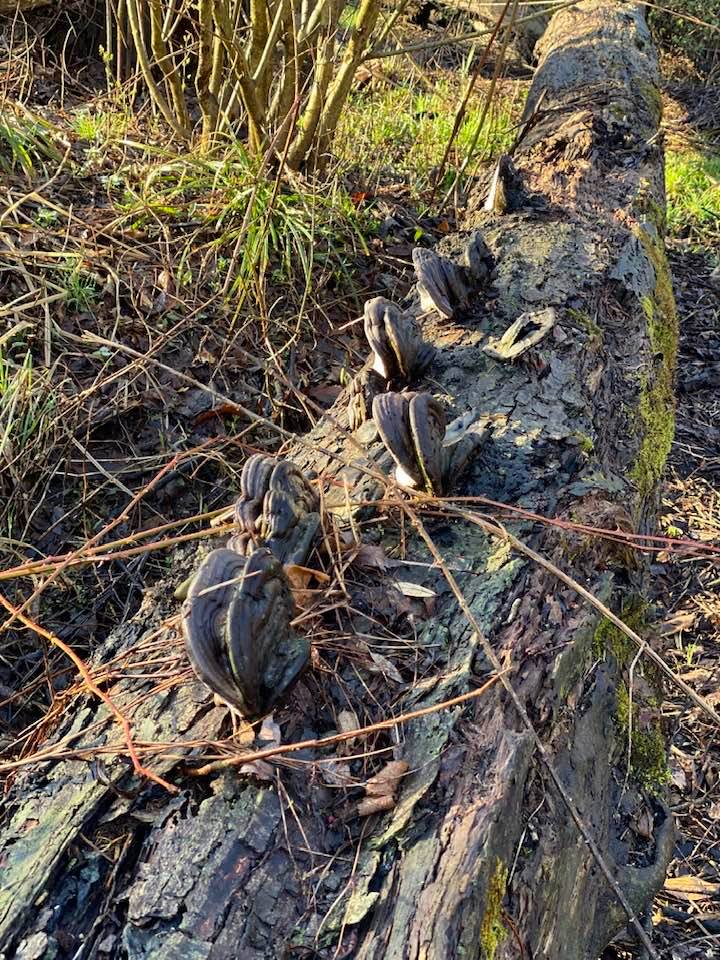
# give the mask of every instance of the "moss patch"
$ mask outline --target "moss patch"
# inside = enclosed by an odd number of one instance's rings
[[[644,788],[650,792],[657,793],[670,782],[671,777],[668,765],[665,739],[659,720],[652,720],[641,730],[640,725],[640,706],[633,698],[632,711],[632,729],[630,733],[630,700],[627,686],[623,682],[617,688],[617,724],[624,733],[625,749],[627,749],[627,739],[629,731],[631,736],[630,753],[630,771]]]
[[[638,226],[634,231],[654,269],[656,280],[653,295],[642,298],[641,305],[645,314],[652,356],[649,371],[641,376],[638,411],[644,429],[639,453],[631,471],[631,476],[643,500],[652,496],[663,471],[673,441],[675,426],[674,382],[678,337],[678,323],[669,267],[660,232],[654,236],[651,230]],[[662,224],[656,224],[659,231]]]
[[[593,649],[596,657],[603,658],[610,653],[621,667],[628,665],[634,656],[637,649],[636,644],[612,622],[606,618],[602,618],[595,631],[593,639]],[[647,605],[640,597],[635,597],[624,604],[619,615],[620,619],[635,632],[641,634],[646,624],[646,617]]]
[[[630,771],[640,785],[650,792],[659,792],[663,786],[669,782],[666,743],[659,719],[641,720],[641,709],[647,714],[648,709],[654,713],[658,706],[659,700],[645,697],[642,702],[634,695],[632,707],[632,727],[630,731],[630,700],[627,683],[619,680],[616,693],[617,703],[616,724],[622,736],[623,752],[627,752],[628,733],[631,737],[630,754]],[[609,654],[614,657],[620,670],[629,666],[638,651],[635,643],[607,618],[603,618],[597,626],[593,639],[593,646],[596,657],[603,657]],[[619,617],[640,636],[646,629],[647,604],[639,597],[634,597],[623,606]],[[655,690],[661,689],[662,678],[654,665],[637,665],[636,674],[642,673]]]
[[[494,960],[497,948],[506,936],[506,930],[502,920],[502,902],[506,888],[508,871],[506,866],[497,858],[495,869],[489,883],[485,909],[480,932],[481,955],[484,960]]]

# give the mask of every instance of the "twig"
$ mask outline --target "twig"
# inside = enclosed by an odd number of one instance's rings
[[[400,724],[450,708],[480,697],[504,675],[501,666],[498,673],[489,678],[483,685],[467,693],[433,705],[405,713],[395,718],[371,724],[365,727],[321,738],[316,738],[270,748],[212,762],[191,771],[192,775],[197,777],[206,775],[219,770],[308,748],[322,748],[341,742],[384,730],[392,729]]]
[[[4,595],[0,594],[0,604],[17,620],[59,649],[72,661],[80,673],[88,689],[100,699],[109,709],[121,727],[127,748],[135,773],[156,783],[171,793],[179,793],[178,788],[163,779],[141,763],[133,741],[131,726],[128,720],[108,695],[97,686],[84,662],[72,649],[53,633],[40,626],[24,614],[21,609],[14,606]]]

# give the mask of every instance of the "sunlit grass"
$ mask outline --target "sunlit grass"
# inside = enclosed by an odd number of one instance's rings
[[[720,156],[716,153],[703,153],[693,150],[679,152],[667,151],[666,162],[667,215],[669,231],[677,236],[689,237],[698,242],[710,246],[716,244],[720,238]]]
[[[127,179],[122,197],[114,200],[131,229],[155,229],[161,223],[191,234],[180,258],[181,269],[191,274],[201,260],[219,263],[232,272],[228,289],[243,298],[252,286],[270,280],[282,283],[311,284],[315,266],[343,275],[350,256],[359,250],[366,251],[365,236],[374,229],[371,217],[357,209],[348,193],[335,182],[278,184],[272,175],[261,170],[240,144],[232,144],[220,159],[190,154],[164,162],[150,163],[141,179]]]
[[[20,105],[12,107],[5,105],[0,110],[0,170],[9,173],[23,172],[28,177],[37,172],[45,172],[51,164],[58,164],[62,158],[62,154],[56,143],[58,132],[54,127],[42,118]]]
[[[362,170],[368,178],[381,178],[388,174],[404,179],[420,192],[429,185],[432,175],[443,157],[452,129],[461,93],[460,87],[443,80],[430,91],[405,84],[355,94],[350,100],[342,119],[334,147],[340,163]],[[512,99],[498,97],[492,105],[476,146],[475,155],[478,159],[489,159],[496,156],[510,145],[522,103],[519,97]],[[462,162],[473,143],[480,117],[481,101],[479,97],[472,100],[466,117],[455,140],[451,162]]]
[[[0,351],[0,474],[27,455],[35,441],[41,440],[52,424],[55,405],[55,392],[50,388],[48,371],[34,369],[31,353],[27,352],[19,362],[13,360]]]

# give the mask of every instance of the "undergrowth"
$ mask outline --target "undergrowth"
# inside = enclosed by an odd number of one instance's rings
[[[340,164],[360,172],[364,182],[371,186],[389,178],[405,180],[410,186],[414,197],[418,197],[433,185],[434,176],[451,135],[460,93],[460,85],[444,79],[436,84],[414,83],[403,84],[387,80],[382,86],[352,95],[342,118],[335,145],[335,150]],[[519,85],[514,85],[512,92],[495,100],[477,142],[475,157],[480,161],[488,161],[508,148],[515,133],[514,126],[522,109],[525,92]],[[465,157],[475,138],[479,121],[481,97],[476,95],[458,132],[451,160],[451,168]]]
[[[687,237],[696,243],[710,247],[716,246],[720,240],[720,153],[687,149],[683,151],[668,151],[666,158],[667,218],[668,227],[674,236]]]

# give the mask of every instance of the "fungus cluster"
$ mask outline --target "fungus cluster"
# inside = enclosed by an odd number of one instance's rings
[[[291,461],[255,454],[245,463],[241,478],[241,494],[233,508],[238,532],[231,537],[226,548],[211,551],[201,563],[191,583],[183,608],[182,627],[186,649],[195,673],[213,692],[248,720],[264,714],[290,689],[309,659],[310,647],[307,639],[296,634],[291,625],[294,614],[294,600],[284,564],[301,563],[306,559],[319,526],[316,495],[307,479]]]
[[[249,457],[242,470],[240,495],[233,508],[236,530],[225,548],[211,551],[203,560],[193,578],[183,607],[182,626],[187,652],[195,673],[216,695],[249,720],[268,712],[294,683],[311,655],[308,641],[293,631],[294,602],[285,566],[305,563],[320,525],[316,492],[308,479],[293,462],[259,454]],[[458,471],[482,439],[462,417],[447,429],[444,405],[427,392],[401,392],[423,375],[435,356],[435,348],[424,340],[414,313],[378,296],[364,304],[364,330],[372,354],[348,390],[348,418],[353,431],[369,420],[395,462],[395,480],[407,487],[438,495],[446,491],[450,474]],[[458,263],[429,250],[416,249],[413,254],[421,311],[433,310],[443,318],[450,318],[457,306],[466,303],[473,287],[486,282],[491,273],[491,257],[479,231],[472,235]]]

